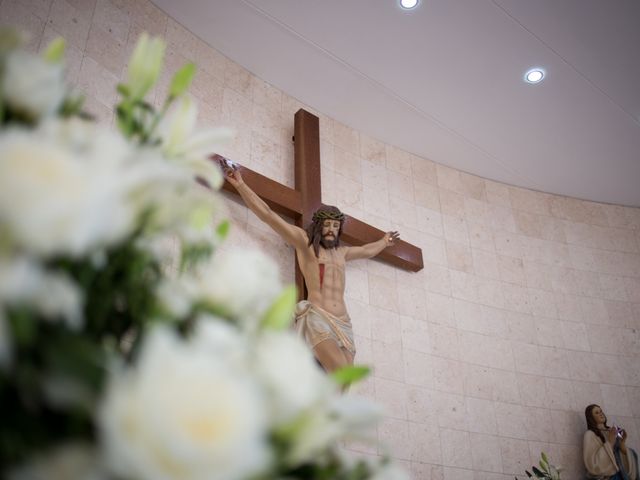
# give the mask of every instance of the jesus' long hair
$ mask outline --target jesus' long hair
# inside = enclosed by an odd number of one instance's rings
[[[596,407],[601,408],[596,404],[592,404],[587,406],[585,410],[585,414],[587,425],[588,430],[592,431],[601,439],[604,444],[606,440],[604,436],[597,426],[597,422],[593,417],[592,412]],[[606,414],[605,416],[605,423],[604,425],[607,430],[610,427],[607,425]]]
[[[328,219],[340,221],[340,227],[335,242],[335,247],[338,247],[340,236],[342,232],[345,216],[336,206],[323,205],[313,214],[313,218],[306,231],[309,241],[308,245],[313,245],[314,251],[317,258],[319,255],[319,249],[322,238],[322,229],[324,220]]]

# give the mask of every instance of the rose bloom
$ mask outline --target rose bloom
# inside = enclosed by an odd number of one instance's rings
[[[274,261],[259,251],[247,249],[221,252],[215,256],[211,262],[194,271],[193,276],[183,278],[185,288],[194,302],[202,301],[211,303],[222,308],[237,318],[241,326],[248,331],[255,331],[261,318],[281,292],[282,286],[279,276],[279,270]]]
[[[337,395],[337,386],[318,367],[309,348],[291,332],[275,332],[267,331],[257,341],[254,360],[256,372],[264,384],[269,397],[268,400],[271,407],[271,415],[274,423],[280,424],[295,420],[299,415],[324,403],[333,395]]]
[[[76,145],[73,138],[66,137],[65,127],[55,128],[55,132],[49,131],[49,125],[32,132],[15,129],[0,134],[0,151],[4,160],[0,163],[0,224],[7,229],[10,239],[22,248],[38,255],[67,254],[75,256],[86,254],[89,250],[110,245],[121,239],[133,228],[134,212],[127,204],[126,191],[127,177],[125,169],[115,161],[106,159],[110,154],[117,158],[125,149],[120,138],[112,134],[81,128],[80,133],[99,141],[96,150],[87,145]],[[79,127],[83,123],[73,123]]]
[[[266,441],[267,426],[263,402],[259,390],[246,371],[234,367],[234,362],[227,362],[223,353],[202,347],[196,343],[180,340],[173,334],[163,329],[157,329],[149,334],[136,367],[122,374],[114,373],[100,411],[99,418],[102,441],[108,464],[117,476],[142,480],[188,480],[192,479],[225,480],[244,479],[269,467],[269,458]]]
[[[4,224],[11,240],[21,248],[41,256],[60,254],[79,256],[116,244],[133,231],[143,211],[154,210],[153,227],[155,232],[172,229],[206,237],[200,224],[194,226],[190,215],[206,204],[204,195],[193,182],[194,171],[188,166],[171,162],[164,158],[159,150],[133,148],[117,135],[94,124],[77,119],[47,121],[33,131],[13,129],[0,134],[0,151],[4,160],[0,163],[0,225]],[[216,209],[216,204],[209,199],[209,213]]]

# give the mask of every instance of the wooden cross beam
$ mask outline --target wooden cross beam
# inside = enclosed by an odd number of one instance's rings
[[[272,180],[244,166],[239,166],[245,183],[275,211],[293,219],[298,227],[304,228],[311,222],[313,213],[322,205],[321,194],[320,143],[318,117],[301,108],[295,115],[294,143],[295,151],[295,190]],[[419,271],[424,267],[421,249],[400,239],[394,246],[386,248],[377,257],[390,264],[411,271]],[[386,233],[346,214],[341,239],[350,245],[357,246],[376,241]],[[306,293],[303,278],[296,261],[296,284],[302,299]],[[222,189],[237,194],[235,188],[225,181]],[[214,154],[211,159],[217,162],[221,157]]]

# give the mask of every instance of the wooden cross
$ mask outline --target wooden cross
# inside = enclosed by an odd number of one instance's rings
[[[266,177],[244,166],[239,167],[245,183],[275,211],[286,216],[294,219],[296,225],[304,229],[312,220],[313,213],[322,205],[321,194],[320,143],[318,117],[301,108],[295,115],[294,141],[295,153],[295,190]],[[424,267],[421,249],[399,239],[394,246],[384,249],[377,257],[392,265],[411,271],[419,271]],[[386,233],[346,214],[340,239],[351,245],[357,246],[378,240]],[[296,282],[300,298],[306,298],[306,291],[303,278],[296,260]],[[235,188],[225,181],[222,189],[237,194]],[[211,159],[217,162],[221,157],[214,154]]]

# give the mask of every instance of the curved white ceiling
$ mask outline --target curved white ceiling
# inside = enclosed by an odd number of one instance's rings
[[[602,202],[640,206],[640,1],[630,0],[421,0],[419,7],[408,13],[394,0],[155,0],[152,1],[206,42],[269,83],[327,115],[369,135],[439,163],[491,179],[538,190]],[[522,81],[523,74],[532,66],[544,67],[548,75],[540,85],[529,85]]]

